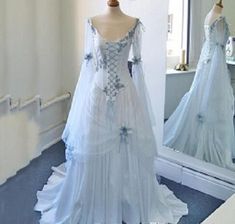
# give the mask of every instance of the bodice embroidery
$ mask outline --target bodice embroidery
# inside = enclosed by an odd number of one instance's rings
[[[91,19],[88,19],[89,26],[90,26],[92,31],[93,37],[93,41],[96,37],[97,38],[101,39],[102,45],[97,47],[94,52],[95,56],[95,66],[96,72],[97,72],[102,69],[106,71],[108,75],[107,80],[107,82],[103,89],[104,94],[105,93],[107,101],[109,101],[108,105],[112,105],[121,89],[125,87],[126,86],[122,83],[120,78],[118,74],[120,59],[122,51],[132,42],[132,39],[134,35],[136,28],[140,21],[137,19],[135,24],[127,33],[124,37],[117,41],[108,41],[103,38],[98,32],[96,28],[92,25]],[[91,59],[91,57],[87,58]]]
[[[211,55],[212,55],[215,48],[216,47],[221,47],[222,50],[226,49],[225,48],[225,44],[229,35],[229,31],[227,21],[226,23],[225,17],[222,16],[217,19],[210,25],[206,25],[204,26],[206,42],[205,40],[205,49],[203,62],[204,64],[208,64],[211,60]],[[216,30],[218,22],[223,22],[224,28],[223,36],[219,37],[219,36],[217,28]]]

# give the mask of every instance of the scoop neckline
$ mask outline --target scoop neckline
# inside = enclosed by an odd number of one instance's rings
[[[93,25],[91,17],[89,17],[88,20],[88,22],[90,25],[96,32],[102,40],[106,43],[118,43],[123,40],[134,30],[135,30],[135,29],[139,22],[139,18],[136,18],[136,20],[133,26],[128,30],[124,36],[116,40],[109,40],[101,35],[97,28]]]

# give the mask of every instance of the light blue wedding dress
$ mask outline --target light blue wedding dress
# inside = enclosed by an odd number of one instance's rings
[[[233,119],[234,113],[234,98],[230,75],[225,58],[225,45],[229,35],[229,29],[225,17],[221,16],[210,25],[205,25],[205,40],[197,67],[196,73],[191,88],[184,96],[176,109],[166,122],[164,128],[164,145],[197,158],[226,168],[235,169],[231,159],[235,157],[235,140]]]
[[[92,24],[91,19],[88,19],[86,25],[86,34],[85,55],[80,75],[75,91],[66,125],[62,135],[62,138],[66,145],[66,162],[57,167],[53,167],[54,172],[42,190],[37,192],[38,201],[34,209],[41,212],[40,224],[122,224],[122,220],[129,224],[147,224],[160,222],[165,223],[177,223],[180,218],[188,212],[187,205],[175,197],[173,193],[166,186],[158,184],[154,170],[154,156],[156,156],[156,144],[152,129],[153,118],[150,103],[146,89],[142,67],[140,47],[141,29],[141,23],[138,18],[135,24],[124,37],[116,41],[106,41]],[[127,63],[129,56],[129,51],[133,55],[132,79],[129,73]]]

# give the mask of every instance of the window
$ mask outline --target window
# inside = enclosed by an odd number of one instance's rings
[[[189,37],[188,39],[189,27],[189,8],[190,0],[169,0],[168,22],[168,30],[167,51],[167,67],[170,68],[174,68],[176,64],[178,64],[180,60],[182,54],[182,50],[186,50],[186,63],[187,61],[188,55]]]
[[[173,14],[169,14],[168,17],[168,33],[171,34],[172,34],[173,30],[172,28],[173,22]]]

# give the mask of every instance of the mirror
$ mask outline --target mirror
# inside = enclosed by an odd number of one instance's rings
[[[167,57],[168,67],[166,78],[165,99],[164,128],[163,145],[173,150],[214,165],[235,171],[235,145],[234,122],[234,115],[235,65],[234,49],[233,44],[235,32],[235,16],[232,11],[235,7],[235,3],[233,0],[221,1],[216,1],[208,0],[204,1],[190,0],[170,0],[169,6],[168,25]],[[174,69],[183,70],[188,71],[177,71]]]

